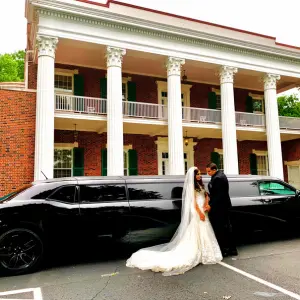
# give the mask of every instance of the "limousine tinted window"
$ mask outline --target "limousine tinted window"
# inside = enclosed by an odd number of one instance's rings
[[[175,183],[155,182],[157,183],[132,184],[128,184],[129,199],[132,200],[165,199],[181,199],[182,195],[183,183]]]
[[[63,186],[58,188],[54,193],[50,195],[48,199],[53,200],[54,200],[66,203],[74,203],[75,201],[75,185],[70,185],[66,186]]]
[[[259,196],[258,183],[255,181],[230,181],[229,184],[229,189],[230,197],[252,197]]]
[[[265,182],[261,182],[259,183],[259,187],[261,195],[295,195],[295,191],[284,185],[280,183],[276,182],[267,181]]]
[[[124,185],[81,185],[80,188],[80,202],[91,203],[104,202],[111,201],[126,200],[126,190]]]

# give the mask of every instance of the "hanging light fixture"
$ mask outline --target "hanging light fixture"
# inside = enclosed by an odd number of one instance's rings
[[[74,133],[74,143],[73,143],[75,148],[79,147],[78,146],[78,131],[76,129],[76,125],[78,124],[74,124],[75,128]]]
[[[187,77],[185,73],[185,70],[183,70],[184,73],[182,77],[182,82],[186,82],[187,81]]]
[[[187,135],[187,131],[186,130],[186,134],[184,142],[185,146],[188,146],[189,142]]]

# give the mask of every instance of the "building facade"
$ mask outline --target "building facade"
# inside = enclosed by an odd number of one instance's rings
[[[28,21],[27,36],[26,75],[24,87],[14,91],[5,85],[0,91],[1,125],[1,151],[0,164],[3,168],[0,195],[31,181],[54,177],[71,176],[184,174],[189,167],[197,165],[203,173],[207,162],[214,161],[227,174],[264,174],[279,177],[300,188],[300,120],[296,118],[278,117],[277,93],[297,86],[300,80],[300,49],[277,43],[275,38],[190,19],[114,1],[32,0],[26,2],[26,16]]]

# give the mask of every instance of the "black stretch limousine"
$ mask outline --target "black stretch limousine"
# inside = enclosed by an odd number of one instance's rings
[[[181,205],[181,195],[184,180],[184,176],[131,176],[129,177],[78,177],[54,179],[36,182],[16,192],[0,198],[0,270],[5,273],[14,275],[31,272],[39,268],[49,245],[57,245],[72,240],[79,244],[83,241],[96,239],[103,242],[103,247],[108,240],[118,243],[139,246],[166,242],[171,238],[180,221]],[[258,176],[238,175],[240,176],[229,176],[231,200],[233,205],[232,212],[232,221],[235,234],[246,236],[257,231],[276,232],[293,229],[299,229],[300,221],[300,201],[298,191],[293,187],[275,178]],[[204,183],[208,185],[209,177],[203,176]],[[76,247],[71,249],[76,252]]]

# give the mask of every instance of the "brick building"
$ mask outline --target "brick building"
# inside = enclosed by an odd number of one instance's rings
[[[28,22],[25,85],[16,90],[4,84],[0,90],[0,165],[2,169],[0,177],[0,196],[33,180],[44,179],[43,172],[49,177],[69,176],[182,174],[191,166],[196,165],[204,172],[206,163],[213,160],[228,174],[267,174],[282,178],[300,188],[300,119],[278,116],[276,93],[298,86],[300,78],[300,49],[277,43],[275,38],[160,12],[115,1],[62,0],[27,0],[25,12]]]

